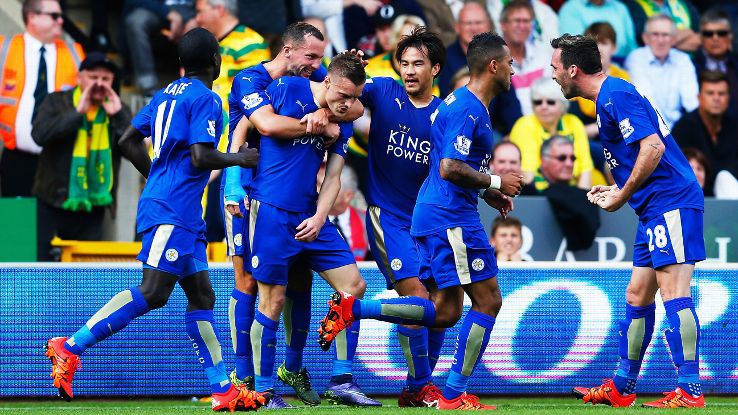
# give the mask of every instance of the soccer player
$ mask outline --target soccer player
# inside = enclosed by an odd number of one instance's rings
[[[626,81],[605,75],[601,66],[596,40],[590,37],[565,35],[551,41],[554,51],[551,62],[553,77],[560,85],[566,98],[581,97],[596,102],[597,122],[607,164],[617,185],[611,186],[594,186],[588,194],[589,201],[610,212],[615,211],[628,202],[639,218],[635,241],[632,276],[626,291],[626,317],[619,325],[619,348],[620,364],[614,378],[595,388],[575,387],[573,394],[585,402],[622,407],[635,405],[635,388],[642,361],[654,331],[656,291],[660,290],[669,324],[665,334],[678,375],[677,388],[658,400],[642,404],[646,408],[703,407],[705,403],[699,380],[699,350],[700,328],[690,291],[690,283],[695,263],[705,259],[703,232],[704,198],[693,172],[661,117],[648,100]]]
[[[445,60],[445,49],[440,39],[420,25],[398,43],[394,57],[399,63],[402,85],[390,77],[375,77],[367,80],[361,100],[371,112],[368,155],[369,171],[367,198],[368,206],[366,224],[371,248],[379,268],[385,277],[388,289],[395,289],[399,295],[429,298],[429,291],[420,279],[420,255],[410,233],[412,215],[419,189],[427,176],[430,152],[431,116],[442,101],[433,95],[433,81],[438,75]],[[432,373],[439,357],[445,334],[445,328],[430,329],[415,325],[400,325],[396,331],[409,368],[406,386],[398,399],[398,406],[427,406],[422,402],[426,395],[440,392],[432,382]],[[436,287],[431,280],[424,280],[431,289]]]
[[[258,153],[253,149],[243,148],[236,154],[222,154],[214,148],[223,128],[221,101],[210,88],[219,71],[221,59],[217,40],[207,30],[198,28],[187,33],[178,44],[179,58],[186,74],[157,93],[148,105],[141,110],[120,140],[121,149],[148,180],[139,201],[137,221],[138,232],[143,233],[143,246],[138,258],[143,264],[143,279],[140,285],[118,293],[96,313],[71,337],[56,337],[48,341],[46,354],[52,362],[52,376],[61,396],[69,401],[73,397],[72,380],[80,360],[79,356],[87,349],[122,329],[135,318],[165,305],[174,287],[178,282],[189,300],[185,317],[187,333],[196,350],[207,350],[198,355],[212,390],[212,410],[254,410],[265,403],[265,396],[231,384],[225,370],[213,316],[215,295],[209,279],[204,234],[205,227],[200,201],[211,170],[236,165],[251,167],[257,163]],[[154,158],[150,160],[142,139],[149,136],[153,138]]]
[[[493,138],[487,106],[495,96],[509,89],[513,71],[509,50],[501,37],[490,33],[483,33],[474,37],[468,48],[467,60],[471,75],[469,84],[451,93],[432,116],[430,163],[429,173],[420,190],[412,218],[411,234],[417,243],[421,257],[421,272],[431,272],[439,291],[429,299],[411,296],[378,300],[361,300],[346,293],[336,292],[329,303],[331,308],[319,328],[322,345],[329,344],[343,329],[361,319],[370,318],[394,323],[421,325],[428,327],[452,327],[462,315],[464,292],[472,299],[472,307],[463,321],[458,338],[452,368],[442,395],[426,396],[426,404],[442,409],[494,409],[481,403],[477,397],[466,392],[468,380],[484,351],[502,301],[496,276],[497,268],[493,250],[489,243],[477,209],[478,196],[505,215],[512,209],[512,201],[508,196],[518,195],[522,184],[522,175],[512,173],[499,176],[488,173],[487,165],[491,155]]]
[[[309,133],[322,134],[335,141],[339,134],[338,125],[330,120],[354,120],[364,112],[359,102],[352,106],[347,114],[337,117],[326,108],[321,108],[307,114],[303,120],[276,114],[266,89],[273,80],[288,75],[305,77],[322,82],[327,72],[321,64],[324,48],[324,37],[318,29],[311,25],[299,22],[288,26],[283,36],[283,47],[273,61],[262,63],[240,72],[234,79],[230,97],[230,149],[235,152],[243,143],[247,131],[256,132],[248,137],[251,146],[258,145],[259,134],[287,140],[301,137]],[[229,254],[233,258],[236,286],[231,295],[229,313],[233,345],[236,356],[236,366],[230,377],[234,383],[243,382],[253,390],[254,370],[249,332],[253,321],[256,285],[250,270],[248,239],[248,217],[243,217],[248,204],[247,189],[254,176],[253,170],[234,167],[227,169],[222,185],[225,203],[225,220]],[[310,294],[312,270],[299,260],[290,270],[284,317],[287,347],[285,362],[277,369],[280,380],[293,387],[298,397],[308,405],[320,405],[320,398],[312,387],[308,372],[302,365],[302,353],[306,343],[311,311]],[[276,393],[269,401],[268,408],[289,407]],[[354,395],[340,394],[342,399],[351,404],[357,403]],[[345,344],[341,344],[337,355],[346,356]],[[345,374],[334,373],[334,378]]]
[[[276,333],[286,294],[289,268],[299,259],[304,260],[332,286],[337,289],[349,291],[360,297],[364,294],[365,285],[346,242],[340,235],[333,224],[327,221],[327,215],[337,196],[340,186],[340,175],[346,151],[348,138],[352,135],[351,123],[342,123],[340,139],[328,148],[322,136],[310,134],[291,140],[285,140],[264,135],[261,139],[261,158],[255,178],[250,187],[249,243],[253,276],[257,281],[259,294],[258,309],[250,332],[255,365],[256,391],[268,391],[272,389]],[[333,59],[324,82],[318,83],[299,77],[280,77],[268,87],[266,94],[270,97],[275,113],[298,119],[320,107],[330,109],[332,113],[343,117],[358,98],[365,83],[365,75],[360,58],[349,54],[342,54]],[[351,376],[351,364],[356,350],[359,327],[339,339],[345,344],[345,355],[334,361],[334,373],[343,373],[340,379],[332,380],[325,395],[332,402],[347,403],[342,395],[351,396],[357,406],[380,406],[380,402],[369,399],[361,392]],[[316,175],[327,149],[328,155],[325,177],[320,193],[316,194]]]

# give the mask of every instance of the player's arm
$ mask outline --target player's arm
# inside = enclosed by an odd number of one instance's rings
[[[190,146],[191,158],[192,163],[196,168],[214,170],[233,166],[239,166],[247,168],[256,167],[258,160],[258,151],[245,145],[240,147],[238,153],[223,153],[214,148],[213,144],[203,143],[195,143]]]
[[[151,159],[145,144],[144,141],[146,137],[136,128],[130,125],[118,141],[118,145],[123,156],[130,160],[136,169],[146,178],[148,177],[151,166]]]
[[[317,205],[317,209],[315,215],[303,221],[297,228],[297,233],[294,238],[299,241],[308,242],[315,240],[326,221],[327,216],[336,199],[341,187],[340,177],[344,162],[343,158],[340,154],[331,153],[326,164],[325,177],[318,196]]]
[[[639,141],[639,152],[630,175],[623,187],[618,191],[616,187],[614,191],[603,193],[601,197],[595,200],[595,203],[607,211],[612,212],[617,210],[624,205],[656,169],[663,155],[665,148],[663,143],[659,135],[654,133],[644,138]]]
[[[243,217],[243,212],[241,212],[239,205],[240,201],[244,201],[245,205],[248,205],[247,200],[247,196],[241,184],[241,168],[238,166],[233,166],[225,169],[224,196],[224,204],[226,209],[233,215],[237,217]],[[240,147],[244,145],[249,132],[253,127],[246,117],[242,117],[233,132],[230,146],[228,150],[229,153],[237,153]]]
[[[440,174],[443,179],[463,188],[486,189],[482,196],[486,191],[498,189],[504,194],[510,196],[517,196],[522,188],[522,176],[515,173],[507,173],[500,176],[490,174],[482,173],[473,168],[467,163],[457,159],[447,158],[443,158],[440,164]]]

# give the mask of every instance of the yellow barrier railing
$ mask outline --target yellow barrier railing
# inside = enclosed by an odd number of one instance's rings
[[[131,262],[136,261],[136,257],[141,249],[141,242],[94,241],[87,241],[65,240],[55,237],[51,242],[52,246],[61,248],[61,262]],[[226,247],[224,242],[212,242],[208,244],[208,262],[221,262],[226,261]]]

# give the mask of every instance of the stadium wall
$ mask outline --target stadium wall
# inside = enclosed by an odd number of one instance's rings
[[[484,394],[568,393],[574,384],[593,385],[612,375],[617,359],[617,321],[624,315],[624,292],[629,276],[629,264],[575,263],[538,263],[504,267],[498,276],[505,301],[489,344],[469,387],[472,392]],[[140,267],[116,264],[78,265],[1,264],[0,275],[0,397],[27,396],[50,396],[56,393],[49,378],[50,366],[42,350],[49,337],[70,335],[117,291],[140,283]],[[208,395],[208,386],[184,329],[185,296],[178,287],[166,307],[134,321],[129,327],[88,351],[75,378],[75,394],[83,396],[158,395]],[[738,375],[738,266],[706,264],[697,268],[692,289],[702,326],[701,375],[706,394],[734,393]],[[396,338],[394,325],[364,320],[354,373],[363,389],[369,394],[397,394],[405,382],[404,360]],[[639,392],[659,392],[675,388],[675,374],[663,334],[667,324],[661,303],[657,307],[655,337],[647,352],[639,386]],[[322,393],[329,378],[332,352],[321,352],[317,342],[317,323],[326,311],[330,288],[322,281],[315,283],[312,306],[314,316],[304,358],[315,388]],[[232,284],[232,272],[226,263],[211,267],[211,276],[218,299],[215,312],[227,367],[233,367],[233,357],[227,320],[227,306]],[[368,285],[367,298],[393,297],[394,292],[384,290],[384,279],[372,263],[360,267]],[[457,328],[448,331],[442,357],[434,374],[439,384],[443,384],[451,363]],[[277,366],[284,357],[283,339],[278,339]],[[277,389],[288,392],[280,382]]]

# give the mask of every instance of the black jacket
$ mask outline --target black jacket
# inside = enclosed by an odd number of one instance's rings
[[[73,103],[73,90],[52,93],[45,98],[33,123],[32,130],[32,136],[35,142],[43,148],[38,160],[38,166],[32,191],[37,198],[46,203],[59,208],[68,197],[69,177],[73,150],[78,131],[82,124],[83,115],[78,113]],[[132,120],[130,109],[124,104],[122,109],[109,120],[109,134],[113,165],[113,197],[117,186],[117,178],[120,161],[120,153],[117,142]]]
[[[730,104],[728,112],[734,116],[738,116],[738,55],[731,52],[726,56],[726,77],[728,78],[730,97]],[[707,60],[704,49],[700,48],[694,55],[693,62],[698,75],[705,70],[706,70]]]

